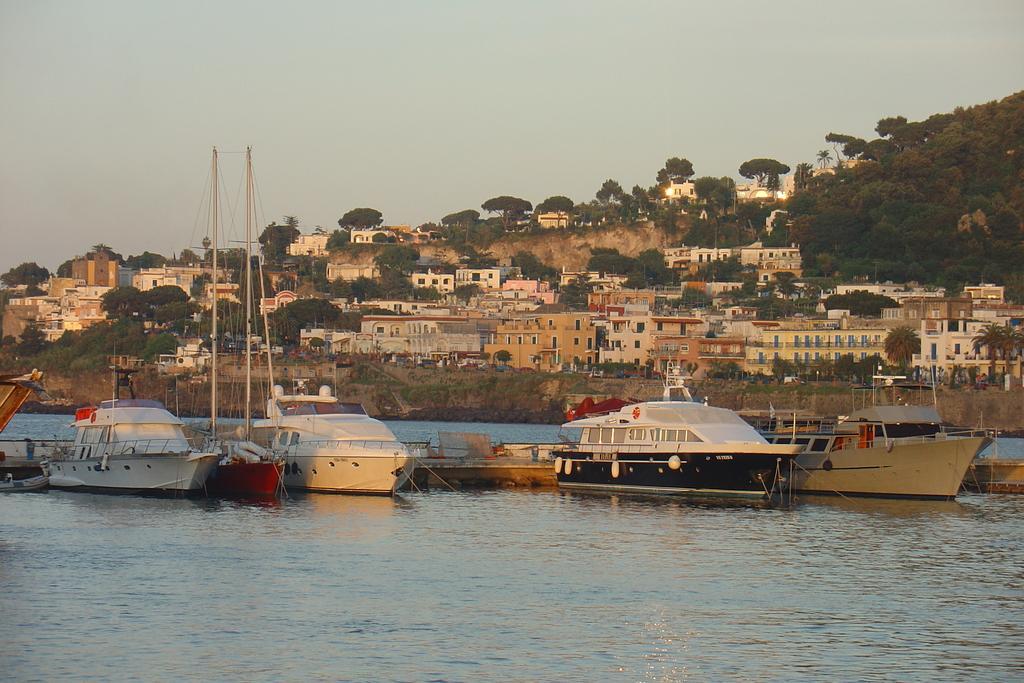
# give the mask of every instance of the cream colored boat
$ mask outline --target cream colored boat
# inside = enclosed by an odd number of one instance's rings
[[[792,489],[798,492],[865,496],[951,499],[956,496],[974,459],[992,440],[982,431],[947,431],[933,406],[875,405],[856,410],[838,422],[832,432],[775,434],[767,436],[772,443],[791,443],[803,446],[805,450],[796,458]]]

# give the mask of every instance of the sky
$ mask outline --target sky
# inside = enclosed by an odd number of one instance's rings
[[[382,210],[386,224],[419,224],[507,193],[537,202],[556,193],[586,202],[607,178],[648,187],[668,156],[690,158],[698,175],[730,176],[749,157],[773,157],[791,165],[814,158],[829,130],[871,138],[878,118],[900,114],[912,119],[1000,98],[1024,88],[1024,4],[1018,0],[862,0],[856,3],[784,0],[769,3],[728,0],[434,1],[353,2],[318,0],[300,1],[0,0],[0,272],[29,259],[51,269],[102,241],[126,256],[148,250],[167,254],[198,245],[207,230],[203,210],[211,147],[221,148],[227,201],[232,206],[241,177],[239,150],[252,146],[263,224],[294,214],[307,232],[318,225],[330,230],[347,209],[366,206]]]

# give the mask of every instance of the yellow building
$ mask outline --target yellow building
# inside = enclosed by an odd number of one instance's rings
[[[888,332],[885,327],[868,327],[862,324],[847,325],[845,320],[813,320],[797,322],[787,322],[772,326],[758,326],[758,331],[747,341],[745,371],[752,373],[771,374],[773,359],[780,358],[789,362],[808,366],[828,360],[835,362],[845,355],[852,355],[853,359],[859,361],[876,355],[885,358],[884,342]]]
[[[596,363],[598,354],[597,347],[596,330],[589,315],[580,313],[558,313],[511,320],[497,326],[484,350],[495,364],[502,364],[498,357],[502,351],[509,353],[509,360],[504,364],[516,368],[527,368],[549,372],[560,371],[564,365],[590,365]]]
[[[116,259],[111,258],[110,254],[104,251],[89,253],[72,261],[72,279],[81,281],[88,286],[95,286],[118,287],[118,264]]]

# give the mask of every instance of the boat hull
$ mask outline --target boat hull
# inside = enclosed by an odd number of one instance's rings
[[[285,455],[284,482],[288,489],[345,494],[391,495],[409,480],[413,468],[413,458],[406,453],[395,454],[384,452],[366,452],[325,449],[306,451],[299,449],[297,453],[293,451]]]
[[[985,437],[950,437],[938,439],[925,439],[909,443],[894,443],[890,451],[884,443],[868,448],[851,448],[825,453],[803,453],[797,458],[793,484],[794,492],[864,496],[938,499],[951,499],[955,497],[974,458],[991,441]]]
[[[217,464],[219,456],[213,453],[199,453],[188,455],[179,455],[111,456],[105,461],[101,458],[58,460],[51,463],[50,487],[72,490],[119,493],[167,493],[182,494],[203,492],[205,482]]]
[[[570,489],[601,490],[625,493],[724,498],[767,499],[779,493],[790,468],[788,460],[793,456],[780,457],[776,454],[753,454],[733,453],[711,454],[688,454],[680,457],[678,470],[672,468],[667,454],[655,454],[644,460],[625,455],[616,460],[591,458],[588,453],[562,452],[556,460],[555,469],[559,487]]]
[[[206,483],[206,488],[209,495],[227,497],[275,497],[282,485],[284,466],[282,462],[260,461],[262,462],[235,462],[219,465],[212,473]]]

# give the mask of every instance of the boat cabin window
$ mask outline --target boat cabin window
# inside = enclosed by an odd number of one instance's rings
[[[659,428],[651,428],[651,439],[656,442],[661,440],[661,434],[662,430]]]
[[[600,428],[589,428],[585,430],[586,432],[586,443],[600,443]]]
[[[826,451],[828,444],[828,438],[818,438],[814,439],[811,450],[817,452],[822,452]]]
[[[601,432],[601,443],[612,443],[612,435],[613,429],[609,428],[602,428]]]
[[[667,430],[663,430],[663,435],[662,437],[664,441],[677,441],[677,430],[665,429]]]
[[[95,444],[106,440],[106,433],[109,428],[96,426],[98,427],[85,427],[82,431],[81,443],[86,444]]]
[[[646,431],[647,430],[643,429],[634,428],[629,430],[629,436],[630,440],[637,441],[642,441],[646,439]]]
[[[292,432],[291,434],[290,445],[295,445],[299,443],[300,436],[299,432]]]
[[[626,432],[627,430],[624,428],[618,428],[613,430],[614,432],[614,443],[621,444],[625,442]]]

